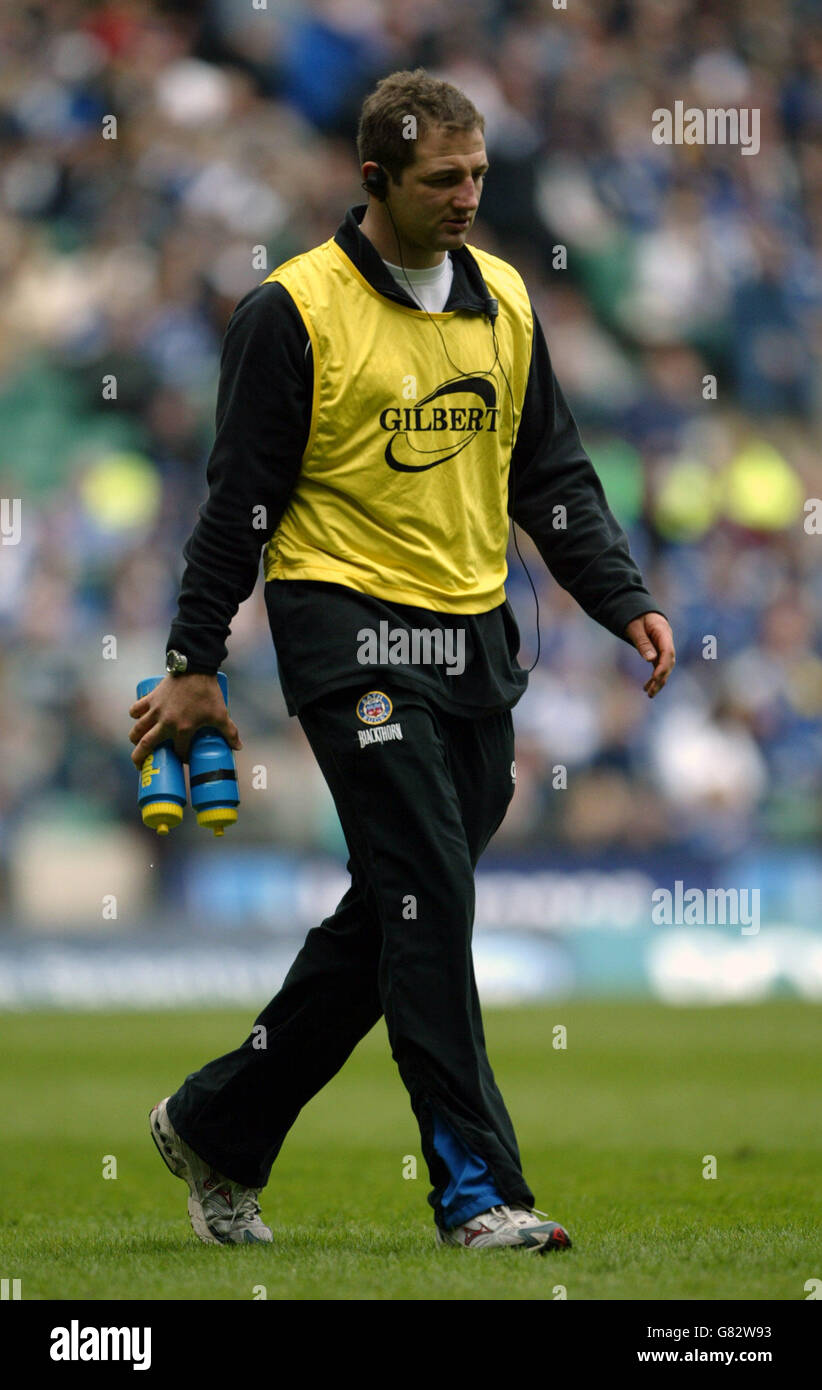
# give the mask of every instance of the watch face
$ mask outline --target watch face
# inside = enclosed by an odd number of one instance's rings
[[[167,653],[166,671],[170,673],[180,673],[185,671],[187,667],[187,658],[177,651],[172,650]]]

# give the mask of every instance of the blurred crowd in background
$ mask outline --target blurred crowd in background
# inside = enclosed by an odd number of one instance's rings
[[[526,281],[582,435],[653,594],[674,627],[679,663],[665,691],[651,704],[641,692],[648,670],[635,652],[590,621],[552,579],[526,535],[517,535],[539,598],[542,657],[516,710],[518,789],[495,852],[689,850],[723,853],[763,843],[810,844],[822,829],[822,539],[808,523],[807,500],[822,497],[822,8],[809,0],[570,0],[566,11],[545,0],[340,0],[92,5],[55,0],[0,10],[0,497],[23,499],[21,541],[0,551],[0,867],[20,825],[43,816],[138,827],[128,712],[137,678],[160,673],[182,567],[181,551],[205,495],[222,335],[235,302],[283,261],[332,236],[348,207],[363,202],[354,140],[360,103],[382,75],[416,65],[461,87],[485,115],[490,170],[472,242],[515,263]],[[247,842],[339,849],[333,808],[298,721],[286,716],[260,583],[234,621],[226,669],[246,764],[268,768],[268,795],[248,794],[236,833]],[[654,144],[651,113],[674,104],[758,109],[761,147]],[[537,654],[532,590],[512,545],[508,591],[522,632],[521,666]],[[108,115],[117,116],[116,139],[101,138]],[[108,637],[116,638],[116,660],[103,659]],[[104,379],[115,377],[116,399],[105,398]]]

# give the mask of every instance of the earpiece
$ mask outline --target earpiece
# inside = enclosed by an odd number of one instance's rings
[[[388,176],[384,166],[378,165],[377,169],[371,172],[361,185],[365,190],[374,196],[380,201],[386,201],[388,190]]]

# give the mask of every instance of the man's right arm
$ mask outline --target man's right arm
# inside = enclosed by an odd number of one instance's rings
[[[167,645],[189,657],[189,671],[215,674],[227,655],[226,641],[237,607],[252,593],[258,574],[261,548],[279,524],[299,473],[310,426],[313,368],[307,332],[291,297],[278,283],[264,283],[247,294],[234,309],[223,340],[216,418],[216,437],[207,467],[208,498],[199,508],[199,519],[182,551],[186,564]]]
[[[149,695],[131,705],[129,713],[136,721],[128,737],[135,746],[131,756],[138,768],[156,744],[172,739],[177,756],[187,758],[192,734],[205,723],[219,729],[233,748],[241,747],[238,731],[228,714],[215,675],[226,655],[226,638],[238,606],[251,594],[257,579],[261,548],[278,526],[297,479],[310,427],[313,369],[307,331],[290,296],[279,284],[266,282],[245,296],[233,311],[223,342],[216,419],[216,438],[207,467],[208,497],[199,509],[199,519],[183,549],[185,564],[176,613],[166,645],[189,657],[188,673],[166,677]],[[264,526],[252,524],[264,507]]]

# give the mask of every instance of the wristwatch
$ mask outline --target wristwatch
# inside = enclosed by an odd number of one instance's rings
[[[188,657],[174,649],[169,649],[166,654],[166,673],[174,675],[184,674],[188,668]]]

